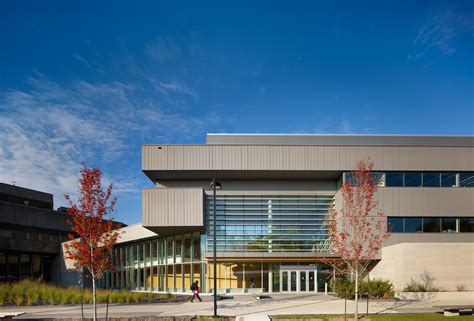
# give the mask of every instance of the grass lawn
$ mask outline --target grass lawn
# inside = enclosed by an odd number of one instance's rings
[[[423,321],[452,320],[466,320],[473,321],[473,315],[468,315],[450,318],[445,317],[439,314],[378,314],[376,315],[371,315],[368,317],[363,316],[358,320],[365,321]],[[272,320],[303,320],[326,321],[340,321],[344,320],[344,316],[320,316],[298,315],[291,315],[285,316],[276,316],[272,317]],[[353,316],[348,316],[347,319],[348,321],[353,320]]]

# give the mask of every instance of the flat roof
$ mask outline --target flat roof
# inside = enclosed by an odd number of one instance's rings
[[[22,198],[35,200],[44,202],[53,203],[53,196],[52,194],[27,188],[22,187],[14,185],[3,183],[0,182],[0,193],[2,193],[18,197],[22,197]]]
[[[372,134],[252,134],[234,134],[208,133],[206,136],[206,145],[310,145],[333,146],[418,146],[461,147],[474,147],[474,136],[438,135],[392,135],[382,134],[378,135]]]

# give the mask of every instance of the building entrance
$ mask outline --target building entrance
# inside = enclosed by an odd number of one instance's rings
[[[282,290],[282,292],[317,292],[318,288],[317,281],[317,269],[309,269],[307,270],[284,270],[280,271],[280,278],[281,282],[280,287]]]

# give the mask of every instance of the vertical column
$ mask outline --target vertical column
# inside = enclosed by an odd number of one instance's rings
[[[269,266],[268,271],[268,289],[269,293],[272,293],[273,291],[273,265],[274,264],[270,263],[267,265]]]

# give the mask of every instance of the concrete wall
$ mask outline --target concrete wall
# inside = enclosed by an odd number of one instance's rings
[[[456,290],[456,286],[460,284],[464,285],[467,290],[474,290],[474,243],[471,236],[471,241],[459,242],[448,242],[438,238],[438,242],[406,242],[393,244],[386,246],[382,249],[382,259],[370,274],[370,278],[379,278],[388,279],[393,282],[396,290],[402,290],[412,279],[418,282],[423,283],[431,282],[433,286],[443,290]]]

